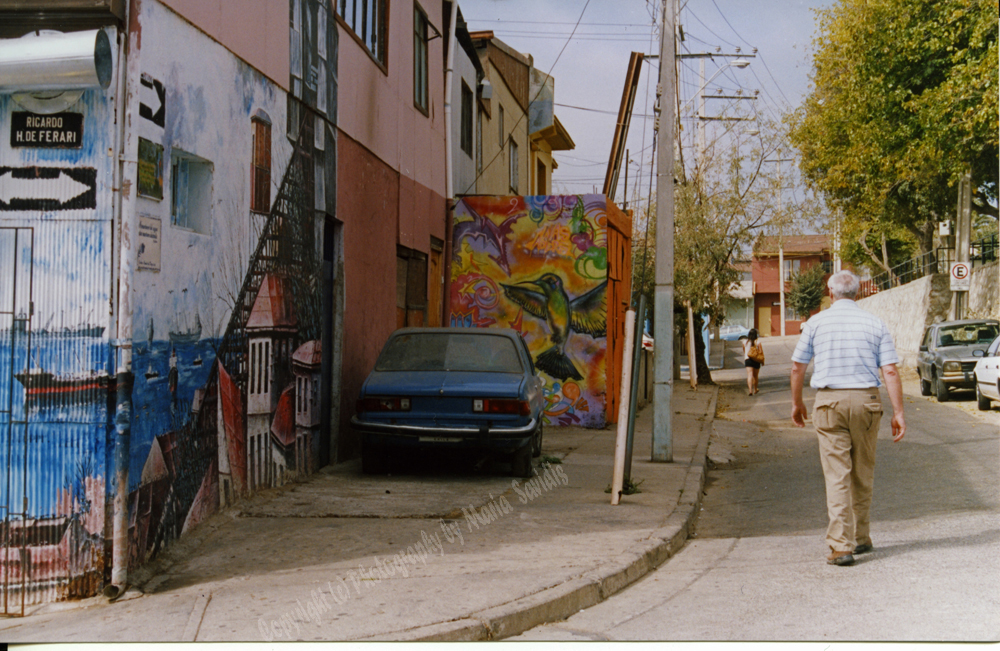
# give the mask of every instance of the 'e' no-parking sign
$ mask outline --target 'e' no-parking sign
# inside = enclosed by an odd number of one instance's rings
[[[950,279],[950,287],[951,291],[969,291],[971,288],[971,269],[969,263],[961,262],[951,262]]]

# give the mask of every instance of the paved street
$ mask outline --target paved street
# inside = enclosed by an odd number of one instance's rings
[[[974,402],[940,404],[921,396],[912,378],[904,383],[908,430],[903,443],[892,444],[887,416],[880,431],[873,512],[874,553],[859,557],[854,567],[833,567],[824,562],[825,501],[816,440],[812,428],[796,429],[790,423],[789,356],[797,337],[763,339],[769,362],[762,371],[760,395],[746,396],[745,373],[733,356],[713,377],[723,385],[709,456],[716,464],[709,473],[696,534],[676,557],[627,590],[562,622],[532,629],[515,640],[715,640],[1000,641],[1000,563],[998,429],[999,410],[977,414]],[[812,392],[807,389],[805,402],[811,407]]]

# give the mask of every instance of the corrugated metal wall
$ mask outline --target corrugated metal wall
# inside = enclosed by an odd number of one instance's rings
[[[113,413],[114,377],[109,336],[112,244],[111,183],[114,158],[107,156],[114,123],[109,106],[110,96],[92,90],[69,111],[83,116],[83,142],[79,148],[13,147],[0,149],[0,510],[0,601],[5,613],[17,614],[28,604],[94,595],[103,587],[110,418]],[[7,96],[0,96],[0,133],[9,134],[14,112],[23,110]]]

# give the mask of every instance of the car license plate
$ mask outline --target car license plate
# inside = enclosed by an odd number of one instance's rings
[[[444,437],[426,436],[417,437],[419,442],[442,443],[457,443],[462,441],[463,439],[459,437]]]

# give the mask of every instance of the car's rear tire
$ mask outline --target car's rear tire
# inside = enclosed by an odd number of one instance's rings
[[[543,424],[539,423],[535,436],[533,437],[532,456],[536,458],[541,456],[543,435]]]
[[[922,377],[920,377],[920,392],[922,396],[932,396],[932,390],[930,381],[926,380]]]
[[[363,440],[362,445],[362,470],[364,474],[383,474],[387,472],[388,463],[386,446],[369,443]]]
[[[991,408],[991,400],[987,397],[982,394],[978,381],[976,385],[976,390],[977,406],[980,411],[989,411]]]
[[[514,454],[511,461],[511,470],[513,476],[521,478],[530,478],[532,475],[532,446],[530,443],[517,450]]]
[[[935,391],[936,397],[938,402],[945,402],[949,400],[948,387],[941,378],[937,377],[935,379]]]

